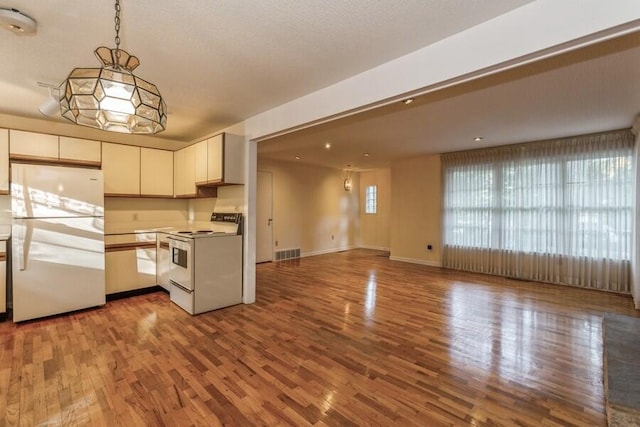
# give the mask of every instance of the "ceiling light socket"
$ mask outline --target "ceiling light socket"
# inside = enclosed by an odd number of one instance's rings
[[[409,98],[404,100],[403,99],[403,103],[406,105],[408,105],[414,102],[414,98]]]
[[[12,32],[17,35],[25,35],[34,34],[37,29],[37,24],[35,20],[16,9],[12,8],[0,8],[0,25],[4,28]]]
[[[60,105],[58,100],[54,96],[50,95],[45,102],[42,103],[38,108],[41,113],[45,116],[50,117],[60,117]]]
[[[484,137],[478,136],[474,138],[473,141],[476,142],[480,142],[484,139],[482,138]]]

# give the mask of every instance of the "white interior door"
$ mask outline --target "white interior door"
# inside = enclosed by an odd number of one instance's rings
[[[272,225],[273,195],[273,182],[272,173],[267,171],[257,171],[257,192],[256,229],[257,233],[256,240],[256,263],[269,262],[273,260],[273,229]]]

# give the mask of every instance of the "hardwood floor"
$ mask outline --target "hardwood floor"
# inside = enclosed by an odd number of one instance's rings
[[[237,306],[193,317],[172,304],[163,292],[110,302],[102,308],[19,325],[0,323],[0,426],[65,425],[177,425],[344,425],[474,425],[584,426],[605,424],[602,361],[601,317],[606,312],[637,316],[630,297],[598,292],[470,274],[391,261],[374,251],[359,250],[257,266],[257,304]]]

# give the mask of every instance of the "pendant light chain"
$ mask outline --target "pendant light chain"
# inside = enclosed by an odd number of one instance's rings
[[[117,0],[115,2],[115,28],[116,34],[115,38],[116,48],[116,53],[117,63],[119,66],[120,54],[120,48],[119,50],[120,40],[119,34],[120,28],[120,2],[121,1]]]

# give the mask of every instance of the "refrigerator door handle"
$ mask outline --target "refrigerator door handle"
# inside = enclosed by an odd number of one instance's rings
[[[33,235],[33,226],[30,221],[26,221],[26,229],[22,247],[20,251],[18,251],[20,257],[19,261],[19,265],[20,271],[26,271],[27,269],[28,258]]]

